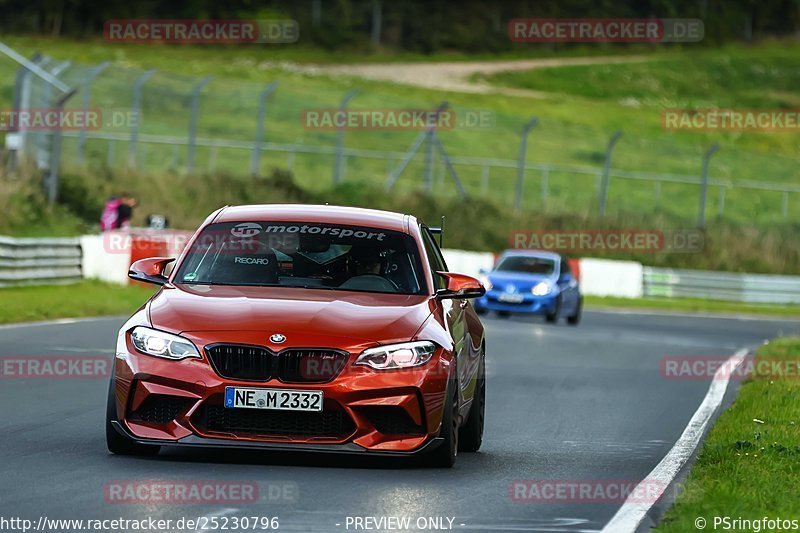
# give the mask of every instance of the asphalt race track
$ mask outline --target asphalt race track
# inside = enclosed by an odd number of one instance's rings
[[[800,333],[800,322],[599,312],[586,312],[579,328],[545,325],[542,320],[486,318],[488,337],[487,425],[483,448],[478,454],[460,454],[454,470],[440,470],[392,461],[288,454],[168,450],[153,458],[110,456],[105,449],[104,422],[107,379],[1,378],[0,516],[32,519],[170,518],[278,516],[281,531],[355,531],[354,517],[410,517],[413,531],[419,518],[444,517],[443,526],[465,531],[593,531],[602,529],[621,504],[557,500],[533,503],[514,502],[508,488],[514,480],[642,480],[671,448],[704,397],[709,381],[664,379],[658,365],[664,356],[726,356],[745,346],[755,346],[770,337]],[[112,318],[66,323],[0,328],[0,356],[112,356],[115,332],[123,320]],[[212,504],[108,502],[108,483],[156,480],[250,482],[260,486],[258,503],[216,501]],[[372,530],[390,530],[387,524],[370,523]]]

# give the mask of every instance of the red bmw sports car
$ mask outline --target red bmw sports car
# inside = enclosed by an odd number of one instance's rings
[[[171,258],[153,258],[135,262],[129,274],[132,279],[162,285],[161,289],[128,320],[118,334],[113,378],[109,389],[106,432],[109,451],[120,454],[153,454],[163,446],[226,447],[400,456],[421,455],[433,465],[452,466],[458,451],[477,451],[482,443],[485,402],[485,331],[469,299],[484,295],[484,288],[476,278],[449,272],[434,236],[441,229],[429,228],[412,216],[376,210],[328,206],[266,205],[225,207],[208,216],[173,266]]]

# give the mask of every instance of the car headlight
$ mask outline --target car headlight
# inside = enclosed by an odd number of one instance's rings
[[[429,341],[418,341],[370,348],[361,353],[354,364],[368,366],[377,370],[385,370],[415,367],[427,363],[432,357],[436,349],[436,344]]]
[[[532,294],[536,296],[544,296],[550,293],[551,289],[550,284],[546,281],[541,281],[535,285],[532,289]]]
[[[487,291],[488,291],[492,290],[493,286],[492,282],[491,281],[488,276],[484,275],[480,275],[482,276],[479,276],[479,280]]]
[[[131,339],[133,344],[137,350],[144,354],[174,360],[181,360],[187,358],[199,358],[201,357],[197,349],[192,342],[185,338],[179,336],[140,326],[135,328],[131,333]]]

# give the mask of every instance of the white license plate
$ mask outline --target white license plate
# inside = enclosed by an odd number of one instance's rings
[[[226,408],[236,408],[259,409],[319,412],[323,410],[323,391],[315,391],[280,389],[259,389],[232,387],[226,387],[224,404]]]
[[[520,294],[502,294],[498,296],[498,300],[503,302],[512,303],[520,303],[524,301],[524,296]]]

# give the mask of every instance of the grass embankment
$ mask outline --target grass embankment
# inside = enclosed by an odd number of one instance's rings
[[[644,298],[638,299],[586,296],[585,301],[587,309],[620,309],[643,310],[696,313],[750,315],[771,315],[785,317],[800,317],[800,306],[792,305],[767,305],[686,298],[667,299],[663,298]]]
[[[797,491],[800,479],[800,383],[795,373],[794,377],[770,379],[767,375],[744,383],[733,405],[721,415],[711,430],[686,483],[683,493],[657,529],[663,533],[696,531],[695,522],[701,516],[706,522],[706,530],[723,529],[722,524],[714,527],[714,517],[740,518],[757,521],[765,517],[772,519],[800,519]],[[770,342],[759,350],[758,359],[786,360],[786,368],[796,368],[800,355],[800,338],[782,338]],[[732,529],[754,531],[775,531],[774,527],[759,524]],[[792,528],[780,527],[784,531]]]
[[[85,281],[73,285],[39,286],[6,288],[0,289],[0,298],[3,302],[0,306],[0,323],[28,322],[52,319],[131,314],[153,294],[154,290],[146,287],[138,286],[121,286],[93,281]]]
[[[9,43],[28,55],[37,50],[88,64],[110,59],[113,65],[94,81],[91,105],[106,110],[130,108],[132,83],[147,68],[159,69],[145,86],[140,135],[187,136],[190,88],[203,75],[215,76],[203,91],[197,137],[253,141],[259,91],[269,82],[280,81],[267,110],[266,141],[332,147],[337,133],[306,128],[301,119],[304,109],[335,108],[348,90],[356,87],[360,91],[350,104],[350,109],[430,109],[445,98],[456,112],[456,128],[439,134],[450,155],[517,159],[520,127],[533,115],[541,119],[528,144],[528,161],[590,168],[588,173],[554,169],[547,175],[547,199],[542,194],[543,172],[528,171],[523,204],[530,210],[583,215],[597,210],[597,174],[602,167],[606,142],[615,129],[625,133],[613,152],[614,169],[698,176],[704,149],[719,140],[723,147],[711,162],[712,178],[795,183],[799,145],[795,133],[664,132],[660,121],[663,107],[701,104],[746,107],[796,107],[797,45],[774,43],[755,47],[729,46],[719,49],[662,48],[645,52],[648,60],[637,64],[550,68],[517,74],[525,80],[516,84],[545,92],[541,97],[454,93],[325,74],[282,63],[286,57],[303,64],[315,55],[255,47],[232,48],[124,45],[93,41],[66,41],[11,37]],[[87,145],[88,167],[76,165],[77,139],[64,140],[64,167],[91,177],[94,186],[105,192],[125,188],[138,193],[148,210],[179,187],[190,187],[192,201],[174,206],[173,221],[181,223],[195,200],[221,193],[209,187],[217,173],[248,177],[250,154],[246,149],[197,147],[195,176],[189,179],[180,171],[186,163],[186,147],[140,143],[136,172],[120,173],[128,164],[128,142],[118,142],[109,156],[109,142],[91,139]],[[609,212],[661,213],[692,223],[696,215],[698,191],[694,184],[665,183],[657,190],[652,182],[615,178],[610,186]],[[260,172],[291,166],[298,183],[308,190],[323,191],[331,184],[333,155],[264,151]],[[780,193],[727,188],[724,203],[724,218],[742,223],[780,223],[783,219]],[[464,163],[455,165],[468,193],[505,205],[513,203],[516,175],[514,167],[492,167],[485,183],[482,166]],[[414,131],[347,131],[345,141],[347,148],[405,152],[418,134]],[[346,181],[382,186],[390,167],[385,160],[351,157],[346,163]],[[422,183],[423,153],[402,174],[397,186],[399,193],[418,191]],[[433,189],[437,195],[455,195],[455,188],[438,161]],[[494,119],[484,127],[467,124],[468,112],[488,110]],[[709,194],[708,215],[713,220],[722,208],[716,187]],[[0,61],[0,79],[13,80],[14,64]],[[11,85],[0,87],[0,104],[11,105]],[[66,72],[65,79],[78,84],[86,70],[77,69]],[[788,220],[800,215],[800,202],[789,201]],[[101,131],[126,134],[130,128],[107,126]],[[110,159],[114,173],[104,171]],[[76,97],[67,106],[80,105]]]
[[[620,128],[626,133],[614,151],[614,169],[697,175],[703,149],[715,140],[724,144],[712,162],[712,177],[794,183],[798,161],[785,157],[800,152],[797,134],[666,132],[661,127],[661,108],[699,104],[759,107],[796,104],[797,44],[773,43],[755,47],[729,46],[718,49],[656,49],[645,62],[635,64],[554,68],[517,74],[535,81],[518,84],[546,92],[542,98],[440,92],[411,86],[316,74],[281,64],[281,60],[309,61],[302,50],[279,52],[256,47],[200,47],[121,45],[102,42],[10,37],[6,41],[28,55],[37,50],[86,64],[111,59],[112,65],[94,81],[91,105],[102,109],[129,109],[132,83],[146,67],[160,70],[145,86],[140,134],[187,136],[189,89],[201,75],[216,76],[203,92],[198,137],[253,140],[258,93],[268,81],[280,81],[267,110],[266,141],[334,147],[336,132],[310,131],[300,121],[304,109],[337,107],[342,96],[354,86],[361,90],[349,106],[354,109],[428,108],[446,98],[462,120],[468,110],[489,110],[495,118],[489,128],[461,125],[440,134],[449,154],[516,159],[521,125],[533,114],[541,119],[528,144],[528,161],[602,168],[604,146],[611,132]],[[407,211],[432,222],[448,216],[446,246],[495,252],[508,246],[509,232],[524,229],[675,229],[693,226],[697,209],[697,186],[664,183],[657,191],[650,182],[613,178],[606,218],[597,217],[597,175],[550,171],[546,201],[542,194],[543,173],[528,171],[522,211],[512,211],[516,168],[492,168],[485,182],[479,165],[455,165],[471,200],[467,205],[455,197],[452,182],[438,162],[434,177],[433,200],[421,194],[423,154],[410,164],[390,194],[383,189],[389,167],[383,159],[348,158],[344,186],[331,187],[333,156],[264,151],[260,175],[291,166],[295,182],[249,177],[249,151],[241,149],[197,147],[196,175],[185,175],[186,147],[141,144],[136,171],[127,170],[128,142],[115,142],[109,166],[109,142],[89,140],[86,166],[75,163],[77,139],[65,138],[60,206],[45,208],[34,176],[27,181],[0,177],[0,234],[29,235],[76,234],[95,227],[104,201],[113,193],[128,189],[141,200],[133,223],[141,225],[149,212],[168,215],[173,227],[192,229],[219,205],[258,202],[325,202]],[[705,250],[698,254],[610,255],[658,266],[796,274],[800,263],[799,201],[790,197],[787,222],[782,219],[780,194],[739,189],[726,191],[724,218],[719,218],[718,190],[709,190],[708,225]],[[347,131],[346,147],[404,152],[419,133],[414,131]],[[0,61],[0,79],[13,80],[14,64]],[[11,105],[11,84],[1,84],[0,107]],[[84,70],[67,70],[66,78],[77,84]],[[129,133],[128,128],[103,128],[103,132]],[[556,81],[539,88],[542,77]]]

